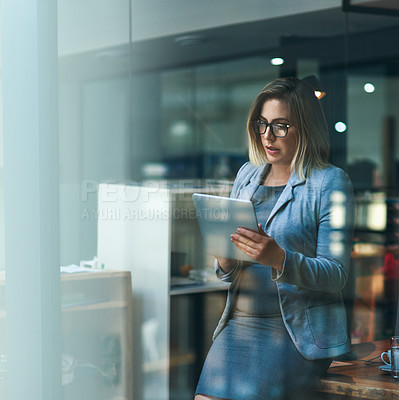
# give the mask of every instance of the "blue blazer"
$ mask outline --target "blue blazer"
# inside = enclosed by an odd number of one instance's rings
[[[346,315],[341,292],[347,280],[349,270],[355,214],[355,204],[352,185],[345,171],[333,166],[329,166],[321,170],[313,170],[306,180],[302,180],[293,171],[285,188],[273,209],[267,221],[261,221],[264,231],[273,238],[285,252],[285,259],[282,272],[278,273],[272,268],[271,278],[276,282],[281,312],[285,326],[298,351],[308,360],[334,357],[349,351],[350,345],[346,323]],[[251,199],[261,181],[266,165],[258,167],[246,162],[239,170],[230,197],[245,199]],[[239,265],[225,273],[215,261],[216,274],[224,281],[231,282],[225,309],[214,334],[215,339],[224,327],[234,311],[236,297],[242,269]]]

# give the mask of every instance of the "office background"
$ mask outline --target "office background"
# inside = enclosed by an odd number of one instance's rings
[[[10,399],[29,398],[46,399],[63,398],[58,357],[62,353],[61,294],[58,266],[76,264],[97,255],[98,220],[97,197],[100,183],[191,180],[232,180],[239,166],[247,159],[246,118],[252,100],[266,83],[280,76],[317,76],[325,97],[321,99],[329,124],[331,143],[331,162],[345,169],[354,181],[359,208],[353,260],[357,290],[353,303],[352,338],[353,342],[377,339],[389,335],[397,291],[397,201],[399,142],[396,137],[399,100],[399,51],[396,46],[399,35],[399,7],[388,0],[342,2],[338,0],[278,1],[270,0],[220,1],[140,0],[20,1],[3,0],[1,4],[1,150],[0,265],[7,275],[6,285],[1,286],[8,319],[2,318],[2,353],[7,354],[7,383]],[[200,354],[188,377],[177,378],[172,370],[167,385],[175,400],[191,391],[201,359]],[[175,308],[194,307],[188,298]],[[213,321],[206,321],[211,332]],[[176,322],[184,330],[184,323]]]

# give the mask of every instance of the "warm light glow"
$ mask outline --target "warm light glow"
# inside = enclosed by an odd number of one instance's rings
[[[335,130],[340,133],[341,133],[345,132],[347,128],[346,124],[340,121],[335,124]]]
[[[364,86],[364,88],[365,92],[369,93],[373,93],[375,91],[375,87],[374,85],[370,83],[366,83]]]
[[[323,98],[326,94],[327,93],[322,91],[316,90],[314,92],[315,96],[319,99]]]
[[[284,63],[284,59],[279,57],[274,57],[276,58],[272,58],[270,62],[271,62],[272,65],[278,66],[283,64]]]
[[[369,204],[367,208],[367,225],[370,229],[380,231],[386,229],[387,219],[387,207],[385,202],[374,202],[376,203]]]

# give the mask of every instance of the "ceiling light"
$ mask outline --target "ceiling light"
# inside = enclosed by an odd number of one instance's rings
[[[375,91],[375,87],[374,85],[370,83],[366,83],[364,86],[364,88],[365,92],[369,93],[373,93]]]
[[[185,35],[179,36],[174,39],[175,42],[181,46],[193,46],[198,45],[204,43],[207,39],[205,36],[196,34],[193,34],[189,35]]]
[[[170,132],[172,136],[177,137],[183,137],[189,134],[190,134],[190,126],[187,121],[180,120],[182,121],[177,121],[173,123],[170,129]]]
[[[282,65],[284,63],[284,59],[279,57],[275,57],[270,60],[271,64],[277,66]]]
[[[340,121],[335,124],[335,130],[340,133],[342,133],[346,131],[347,127],[345,123]]]
[[[101,59],[112,59],[125,58],[129,56],[129,54],[127,50],[122,48],[117,48],[115,49],[108,49],[99,51],[95,53],[94,52],[94,57]]]

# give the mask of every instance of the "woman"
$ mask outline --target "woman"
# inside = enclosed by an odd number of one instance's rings
[[[309,391],[328,368],[332,358],[349,351],[350,344],[346,324],[346,317],[341,293],[348,275],[354,220],[354,200],[352,186],[346,174],[340,169],[328,164],[329,144],[327,124],[319,101],[308,83],[296,78],[278,79],[267,85],[257,97],[250,111],[247,126],[250,145],[250,162],[240,168],[230,196],[243,199],[252,199],[259,224],[259,233],[241,228],[230,236],[236,246],[254,260],[253,264],[218,257],[215,264],[216,272],[222,281],[231,282],[226,307],[214,335],[214,342],[207,356],[196,391],[195,400],[215,399],[246,400],[289,399],[312,398]]]

